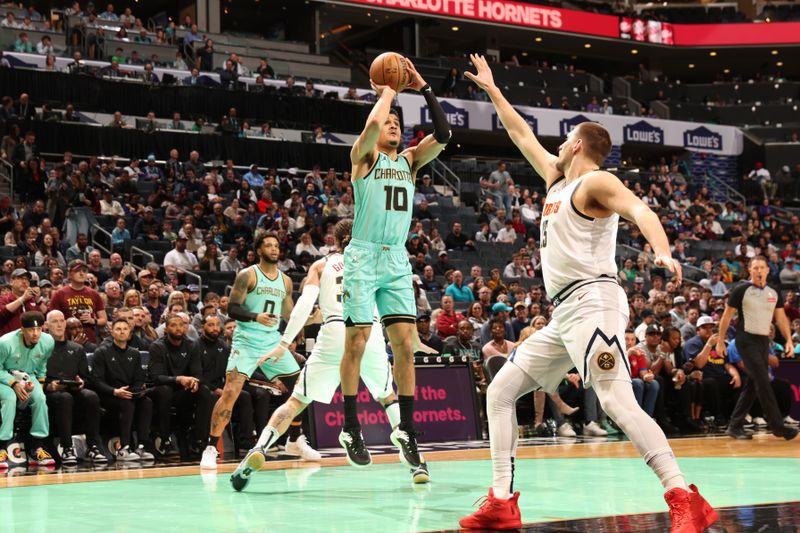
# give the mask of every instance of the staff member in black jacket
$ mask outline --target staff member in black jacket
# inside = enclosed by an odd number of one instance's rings
[[[220,317],[214,313],[203,317],[201,334],[198,343],[202,351],[203,376],[202,381],[212,392],[212,403],[216,402],[221,396],[223,391],[230,348],[220,337],[222,331]],[[252,397],[246,390],[242,390],[234,406],[234,415],[238,420],[238,449],[249,450],[254,444],[254,425]]]
[[[726,434],[734,438],[744,440],[753,438],[751,434],[744,431],[743,426],[744,420],[756,398],[759,400],[769,427],[775,436],[790,440],[797,436],[799,430],[785,425],[771,387],[768,371],[769,343],[770,326],[774,317],[778,327],[785,340],[785,351],[787,359],[793,357],[794,349],[790,325],[783,308],[783,300],[779,291],[766,284],[769,271],[767,260],[764,256],[756,256],[749,261],[750,279],[736,286],[730,294],[725,311],[720,323],[720,331],[726,332],[734,313],[738,313],[738,321],[736,331],[736,346],[742,358],[748,377],[732,414]],[[726,349],[723,336],[717,341],[717,352],[724,355]]]
[[[95,389],[100,395],[102,407],[119,415],[120,447],[116,457],[118,461],[154,460],[154,456],[147,450],[150,446],[149,435],[153,409],[152,400],[144,394],[146,375],[141,363],[141,357],[139,351],[127,345],[130,334],[130,326],[126,320],[117,318],[113,321],[111,332],[113,343],[104,343],[95,350],[92,362],[92,382]],[[135,414],[136,416],[136,427],[139,446],[132,452],[131,431]]]
[[[100,401],[96,392],[85,387],[90,378],[86,354],[82,346],[65,338],[66,321],[62,311],[55,310],[48,312],[46,324],[48,331],[56,342],[51,356],[48,360],[45,384],[45,393],[47,404],[50,410],[50,420],[59,437],[63,450],[61,454],[62,465],[73,466],[77,464],[77,456],[72,444],[73,422],[73,412],[84,415],[87,450],[86,459],[93,463],[106,463],[107,459],[100,449],[99,423],[100,417]]]
[[[188,326],[178,314],[172,314],[167,317],[165,324],[165,336],[153,342],[150,347],[149,375],[155,386],[151,394],[155,401],[161,442],[156,451],[163,455],[172,454],[175,448],[170,439],[171,431],[171,413],[173,405],[178,409],[180,421],[191,419],[184,415],[194,410],[194,443],[201,450],[206,447],[210,427],[211,405],[211,394],[208,387],[201,382],[203,376],[202,353],[197,343],[186,338]]]

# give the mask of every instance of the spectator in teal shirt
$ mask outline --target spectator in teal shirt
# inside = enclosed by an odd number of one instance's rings
[[[14,51],[20,53],[33,53],[33,46],[29,39],[28,33],[23,32],[15,42],[14,47]]]
[[[445,288],[445,295],[451,296],[455,302],[463,302],[470,303],[474,301],[474,295],[469,286],[463,284],[463,275],[459,270],[453,271],[453,282]]]

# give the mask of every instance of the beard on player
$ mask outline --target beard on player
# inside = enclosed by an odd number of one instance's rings
[[[259,250],[259,256],[261,260],[268,264],[274,265],[278,263],[280,253],[279,250],[275,251],[271,250],[263,251]]]

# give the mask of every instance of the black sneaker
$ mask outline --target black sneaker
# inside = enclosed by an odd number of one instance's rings
[[[171,458],[178,457],[180,453],[177,447],[173,443],[170,439],[157,441],[155,452],[162,457]]]
[[[798,429],[790,426],[784,425],[779,431],[773,432],[775,436],[779,437],[783,437],[787,441],[794,439],[798,434]]]
[[[347,458],[351,465],[357,467],[365,467],[370,465],[372,461],[370,453],[366,447],[360,428],[348,430],[343,428],[339,436],[339,441],[341,445],[347,452]]]
[[[752,434],[742,429],[744,428],[729,426],[725,433],[728,436],[738,440],[752,440],[753,437]]]
[[[430,474],[426,463],[422,462],[416,469],[412,470],[412,480],[414,484],[424,484],[430,482]]]
[[[403,430],[398,427],[390,435],[391,440],[396,447],[400,450],[399,457],[402,463],[411,468],[416,469],[424,462],[418,451],[416,439],[417,433],[414,431],[407,431]]]
[[[108,462],[108,458],[102,452],[97,445],[92,445],[88,450],[86,454],[86,459],[94,464],[104,464]]]
[[[77,461],[77,456],[75,451],[73,447],[64,448],[61,454],[61,461],[64,466],[73,466],[77,465],[78,459]]]

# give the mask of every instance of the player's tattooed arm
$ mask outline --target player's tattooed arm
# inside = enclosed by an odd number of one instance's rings
[[[244,308],[243,304],[247,295],[251,288],[252,272],[249,268],[240,271],[236,276],[232,290],[229,297],[229,316],[240,322],[253,322],[258,320],[258,314]]]

